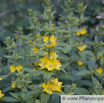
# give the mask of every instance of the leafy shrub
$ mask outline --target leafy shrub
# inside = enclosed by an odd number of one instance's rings
[[[75,94],[79,95],[83,94],[90,95],[99,94],[104,95],[103,85],[104,71],[103,69],[104,65],[103,48],[104,42],[98,37],[103,36],[103,32],[104,26],[102,25],[96,28],[96,34],[94,43],[89,38],[90,34],[87,30],[87,26],[83,23],[88,19],[83,15],[88,5],[84,5],[82,2],[77,5],[76,8],[72,6],[71,0],[66,0],[62,6],[64,11],[64,15],[60,15],[60,20],[57,24],[53,23],[55,17],[54,15],[56,11],[52,9],[54,5],[51,5],[50,0],[44,0],[43,5],[44,9],[44,13],[40,16],[45,20],[40,22],[36,12],[31,9],[28,9],[28,20],[30,24],[28,28],[30,32],[26,36],[23,27],[18,27],[14,34],[14,38],[9,36],[5,38],[5,42],[6,47],[5,47],[7,54],[3,54],[3,58],[7,58],[7,61],[3,68],[1,64],[0,79],[0,101],[23,103],[50,103],[50,101],[54,103],[60,101],[60,95],[71,95]],[[77,15],[76,17],[75,12]],[[103,17],[100,18],[103,19]]]

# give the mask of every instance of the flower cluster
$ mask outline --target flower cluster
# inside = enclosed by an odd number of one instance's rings
[[[59,70],[61,69],[58,69],[62,66],[60,62],[60,60],[57,60],[58,54],[57,56],[56,52],[50,52],[50,59],[46,56],[43,57],[45,58],[40,59],[41,63],[39,63],[39,65],[41,68],[39,69],[47,69],[48,71]],[[46,51],[45,54],[47,54]]]
[[[84,30],[78,31],[76,35],[78,36],[82,36],[87,33],[86,29],[82,29]]]
[[[14,88],[16,87],[17,84],[18,83],[13,82],[12,83],[11,87]],[[21,86],[17,86],[19,88],[23,87]]]
[[[35,47],[34,46],[31,50],[32,52],[36,54],[37,53],[39,52],[39,49]]]
[[[47,48],[51,48],[57,46],[56,39],[54,36],[55,35],[51,35],[50,37],[46,35],[43,36],[43,41],[46,43],[43,45]]]
[[[62,88],[61,84],[62,86],[62,82],[58,82],[58,78],[54,78],[56,79],[50,79],[52,80],[47,83],[48,84],[43,83],[45,84],[42,84],[43,89],[44,87],[43,92],[45,92],[51,95],[52,93],[52,91],[61,92],[61,86]]]
[[[10,65],[10,71],[12,72],[19,71],[23,69],[23,66],[19,65],[18,65],[15,67],[14,65]]]
[[[56,31],[55,30],[54,24],[52,24],[50,28],[47,28],[46,26],[42,26],[45,27],[43,28],[50,32]]]

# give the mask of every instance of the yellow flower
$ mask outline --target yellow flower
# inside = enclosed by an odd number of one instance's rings
[[[100,75],[103,71],[101,67],[96,70]]]
[[[56,37],[55,39],[54,35],[51,35],[50,40],[51,43],[55,43],[56,41]]]
[[[82,51],[86,49],[87,45],[83,45],[85,46],[75,47],[79,49],[78,50]]]
[[[78,42],[75,43],[78,44]]]
[[[51,55],[52,55],[56,58],[59,56],[55,53],[57,52],[52,52]]]
[[[58,86],[61,86],[63,82],[58,82],[58,78],[56,78],[52,80],[51,78],[51,80],[52,83],[54,84],[58,84]]]
[[[35,45],[34,41],[33,40],[32,44]]]
[[[97,81],[97,85],[100,85],[99,81],[98,83]]]
[[[50,26],[53,27],[55,25],[53,24]]]
[[[101,52],[100,57],[103,57],[103,53],[102,54]]]
[[[79,36],[83,35],[87,33],[86,29],[82,29],[84,30],[78,31],[76,35]]]
[[[41,85],[40,83],[39,87],[43,86]]]
[[[16,68],[17,71],[19,71],[23,69],[23,66],[19,65],[17,65]]]
[[[47,27],[46,26],[42,26],[46,29]]]
[[[3,95],[0,89],[0,100],[4,95],[4,93]]]
[[[56,79],[51,79],[47,84],[47,86],[44,82],[41,86],[44,88],[43,92],[45,92],[51,95],[52,94],[52,90],[53,91],[61,92],[61,88],[62,82],[58,82],[58,78],[54,78]]]
[[[49,41],[49,36],[44,35],[43,37],[43,41],[46,43],[50,42]]]
[[[61,92],[61,86],[60,86],[57,84],[53,84],[52,89],[54,91]]]
[[[84,64],[82,61],[77,61],[78,65],[80,66]]]
[[[40,38],[41,36],[39,33],[36,37],[36,38]]]
[[[46,83],[42,84],[43,89],[44,88],[43,92],[45,92],[51,95],[52,93],[52,87],[51,83],[47,82],[49,83],[46,85],[44,84]]]
[[[35,47],[31,50],[35,53],[38,53],[39,49]]]
[[[52,48],[53,47],[56,47],[57,46],[57,42],[55,42],[51,43]]]
[[[61,70],[59,68],[62,66],[60,62],[59,61],[61,60],[56,60],[58,61],[54,61],[55,69],[56,70]]]
[[[33,65],[38,66],[39,65],[39,61],[37,61],[33,63],[35,64]]]
[[[41,50],[43,50],[42,46],[40,49]]]
[[[12,83],[11,87],[14,88],[15,88],[16,84],[17,83],[13,82]]]
[[[99,88],[102,89],[102,87]]]
[[[100,57],[97,58],[100,59]]]
[[[35,38],[35,36],[32,37]]]
[[[34,41],[30,40],[29,39],[29,43],[32,43]]]
[[[15,72],[16,70],[17,69],[13,66],[15,65],[10,65],[10,70],[11,72]]]
[[[41,63],[39,63],[39,67],[40,66],[42,67],[39,69],[44,69],[48,59],[48,57],[44,56],[44,58],[40,59]]]
[[[49,71],[53,71],[54,68],[55,70],[55,66],[53,61],[48,60],[45,66],[48,70]]]
[[[1,81],[3,78],[0,78]]]
[[[19,86],[16,88],[21,88],[23,86]]]
[[[58,56],[56,53],[57,52],[52,52],[51,50],[50,55],[50,59],[54,59],[53,58],[56,60]],[[48,55],[48,52],[45,52],[43,53]]]

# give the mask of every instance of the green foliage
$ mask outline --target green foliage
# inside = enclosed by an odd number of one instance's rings
[[[60,103],[60,95],[73,95],[71,94],[80,95],[94,95],[92,94],[100,95],[104,94],[103,86],[104,86],[103,82],[104,76],[104,52],[103,48],[104,44],[103,40],[104,32],[104,25],[97,26],[95,32],[89,28],[88,24],[86,24],[91,17],[86,17],[86,13],[88,10],[89,5],[85,4],[85,2],[79,2],[76,7],[72,4],[75,4],[75,0],[67,0],[63,1],[59,0],[61,7],[58,12],[55,5],[53,5],[53,1],[49,0],[44,0],[44,2],[39,1],[36,3],[43,4],[39,7],[44,8],[44,12],[42,14],[40,10],[34,10],[33,4],[37,2],[34,1],[32,5],[32,0],[31,0],[29,5],[29,1],[22,0],[19,0],[12,3],[21,7],[14,7],[15,9],[14,11],[11,7],[11,12],[17,12],[12,18],[8,14],[8,18],[12,19],[10,21],[1,22],[1,26],[3,26],[3,30],[0,35],[6,34],[4,38],[0,40],[3,44],[3,47],[1,44],[0,65],[0,100],[1,102],[32,103],[50,103],[50,101],[53,103]],[[4,0],[0,5],[3,4],[6,9],[8,1]],[[103,21],[103,13],[96,17],[96,21],[100,17]],[[27,12],[22,9],[26,6],[30,6]],[[58,17],[56,16],[60,14],[58,23],[54,20]],[[94,39],[92,42],[91,34],[95,35]],[[8,31],[12,31],[11,35],[7,35]],[[10,28],[13,24],[12,30],[7,29],[9,26]],[[14,16],[19,17],[16,19],[14,19]],[[9,9],[6,13],[10,12]],[[97,2],[95,3],[100,3],[102,2]],[[5,64],[1,63],[4,62]],[[23,3],[26,2],[26,4]]]

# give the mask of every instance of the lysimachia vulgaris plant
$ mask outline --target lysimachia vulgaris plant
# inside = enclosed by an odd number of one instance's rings
[[[43,4],[44,12],[41,16],[43,21],[39,21],[38,15],[34,10],[30,9],[27,10],[27,20],[29,21],[28,34],[25,34],[23,27],[17,27],[17,30],[14,30],[14,37],[12,38],[8,36],[5,39],[7,54],[4,55],[7,64],[6,65],[0,73],[0,101],[4,101],[14,103],[60,103],[60,95],[74,95],[72,94],[79,95],[103,95],[104,93],[103,87],[104,73],[104,52],[103,48],[104,44],[103,40],[104,32],[104,25],[102,24],[96,27],[95,40],[94,42],[91,42],[89,38],[90,38],[89,30],[87,30],[87,25],[85,25],[85,21],[89,18],[86,18],[84,14],[86,10],[87,6],[83,2],[79,3],[76,7],[73,7],[71,0],[65,0],[63,5],[61,6],[63,10],[60,16],[60,21],[56,23],[54,22],[56,10],[53,10],[54,5],[51,5],[51,0],[44,0]],[[100,19],[104,19],[101,16]],[[6,72],[2,71],[6,69]]]

